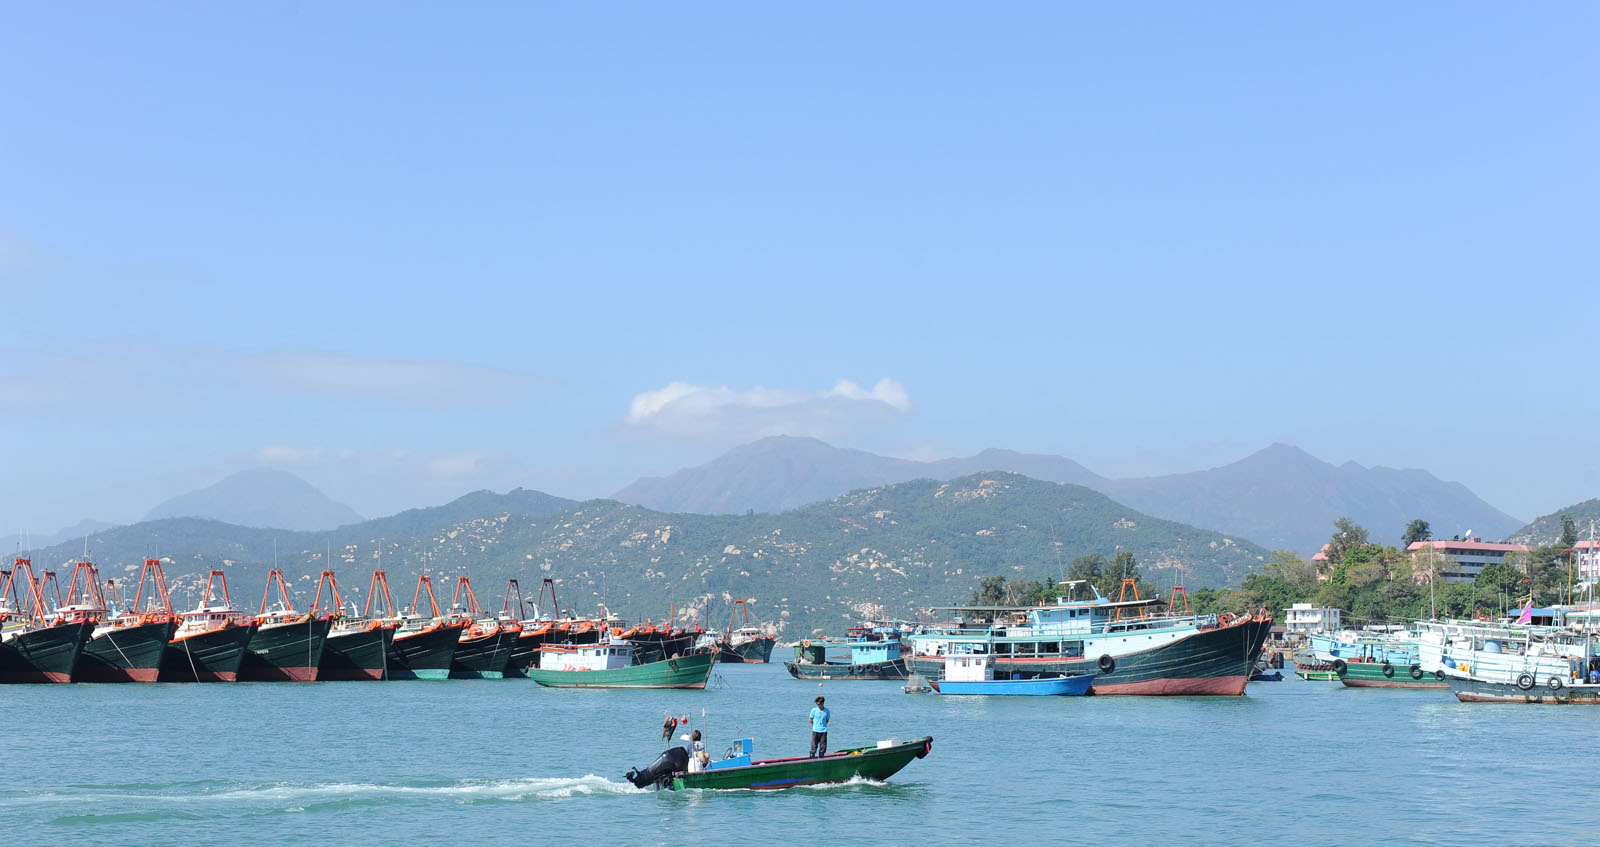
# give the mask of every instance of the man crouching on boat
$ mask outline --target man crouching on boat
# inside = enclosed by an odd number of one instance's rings
[[[825,707],[825,697],[819,696],[814,699],[815,705],[809,714],[809,720],[812,730],[809,757],[818,757],[826,755],[827,745],[828,722],[831,717],[831,711]]]

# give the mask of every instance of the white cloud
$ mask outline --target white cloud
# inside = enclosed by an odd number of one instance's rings
[[[757,387],[738,391],[724,386],[713,388],[678,382],[635,396],[624,422],[638,430],[670,437],[714,442],[741,442],[774,435],[808,436],[829,439],[899,422],[911,413],[913,407],[908,392],[900,383],[885,377],[869,390],[850,380],[841,380],[825,392]]]

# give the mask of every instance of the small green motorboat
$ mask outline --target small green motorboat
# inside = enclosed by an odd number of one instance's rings
[[[634,786],[679,789],[737,789],[760,790],[789,788],[795,786],[846,782],[857,777],[877,781],[886,780],[915,759],[925,757],[931,751],[932,737],[928,736],[907,741],[889,739],[870,746],[843,750],[818,757],[800,757],[755,761],[751,759],[752,739],[738,739],[734,743],[727,758],[707,764],[704,769],[690,770],[689,752],[683,747],[668,748],[649,768],[630,770],[626,777]]]
[[[715,651],[685,655],[637,665],[632,663],[632,644],[614,640],[606,643],[582,645],[541,645],[536,667],[529,667],[527,676],[542,686],[564,688],[607,688],[704,689],[717,656]]]

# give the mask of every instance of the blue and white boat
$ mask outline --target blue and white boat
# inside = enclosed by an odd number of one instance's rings
[[[937,693],[950,695],[1082,696],[1088,693],[1094,678],[1094,674],[1056,675],[1037,675],[1013,673],[1010,678],[996,678],[994,672],[994,656],[985,654],[974,653],[946,656],[943,678],[929,682]]]

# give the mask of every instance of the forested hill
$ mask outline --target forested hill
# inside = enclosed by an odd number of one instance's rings
[[[1579,540],[1588,540],[1591,521],[1600,528],[1600,497],[1571,505],[1539,518],[1518,530],[1506,540],[1510,543],[1517,543],[1535,546],[1555,543],[1562,538],[1563,531],[1563,517],[1571,518],[1574,536]]]
[[[1249,542],[1140,514],[1084,487],[1042,482],[1015,474],[983,474],[945,482],[922,480],[856,491],[821,504],[775,515],[715,516],[660,513],[611,501],[591,501],[545,515],[496,509],[402,538],[369,522],[317,534],[248,529],[208,521],[166,520],[120,528],[91,537],[91,554],[107,575],[134,574],[147,552],[169,557],[176,602],[188,604],[211,566],[227,570],[238,603],[254,605],[273,557],[306,596],[312,590],[328,545],[347,592],[359,598],[375,565],[387,570],[396,593],[409,603],[417,574],[427,567],[446,594],[457,576],[469,573],[483,603],[498,610],[507,577],[517,577],[532,595],[542,576],[557,580],[562,606],[589,613],[602,601],[625,618],[664,617],[671,603],[683,614],[720,626],[733,598],[747,598],[756,612],[791,638],[840,629],[845,622],[870,614],[908,615],[928,606],[966,600],[982,577],[1060,578],[1070,560],[1085,553],[1133,552],[1146,579],[1159,583],[1182,582],[1192,587],[1236,585],[1263,561],[1266,551]],[[81,542],[43,550],[34,562],[63,570],[81,549]]]

